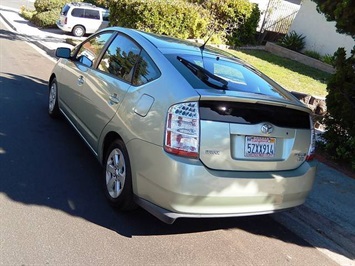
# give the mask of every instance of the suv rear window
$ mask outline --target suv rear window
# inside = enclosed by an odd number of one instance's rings
[[[70,6],[69,5],[65,5],[62,9],[61,11],[61,15],[67,16],[68,10],[69,12]]]

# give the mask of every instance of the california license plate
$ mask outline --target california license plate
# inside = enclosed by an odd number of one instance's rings
[[[250,136],[246,136],[245,141],[245,157],[253,157],[266,158],[270,158],[275,156],[275,148],[276,138],[268,137]]]

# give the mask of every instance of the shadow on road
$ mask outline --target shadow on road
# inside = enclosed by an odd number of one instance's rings
[[[281,240],[285,242],[307,247],[311,247],[307,242],[293,234],[268,216],[262,216],[221,219],[184,219],[178,220],[172,225],[166,225],[141,209],[128,213],[121,213],[111,209],[107,203],[101,188],[102,168],[81,139],[64,119],[54,120],[47,115],[47,81],[28,76],[18,76],[7,73],[0,73],[0,103],[0,162],[1,176],[0,191],[12,200],[23,204],[43,206],[62,211],[73,216],[80,217],[90,222],[111,230],[125,237],[155,235],[182,234],[197,232],[217,230],[227,230],[237,228],[251,233]]]

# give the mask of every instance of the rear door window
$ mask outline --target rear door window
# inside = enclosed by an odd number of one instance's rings
[[[84,9],[80,8],[74,8],[72,11],[71,15],[74,17],[84,17]]]
[[[93,19],[98,20],[100,20],[100,14],[98,10],[94,10],[86,9],[85,12],[85,18]]]
[[[123,35],[117,35],[110,45],[106,51],[99,64],[98,67],[99,70],[106,72],[119,78],[126,81],[131,83],[135,66],[140,56],[141,48],[133,41],[127,37]]]

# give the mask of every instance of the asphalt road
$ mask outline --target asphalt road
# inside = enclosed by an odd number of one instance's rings
[[[305,241],[268,216],[261,216],[226,219],[182,219],[171,225],[164,224],[143,210],[127,213],[120,213],[110,208],[106,202],[101,189],[101,179],[102,169],[87,147],[65,120],[51,120],[47,114],[47,80],[54,63],[25,42],[15,33],[9,32],[1,23],[0,32],[0,265],[47,265],[146,265],[150,264],[231,265],[338,265],[306,241]]]

